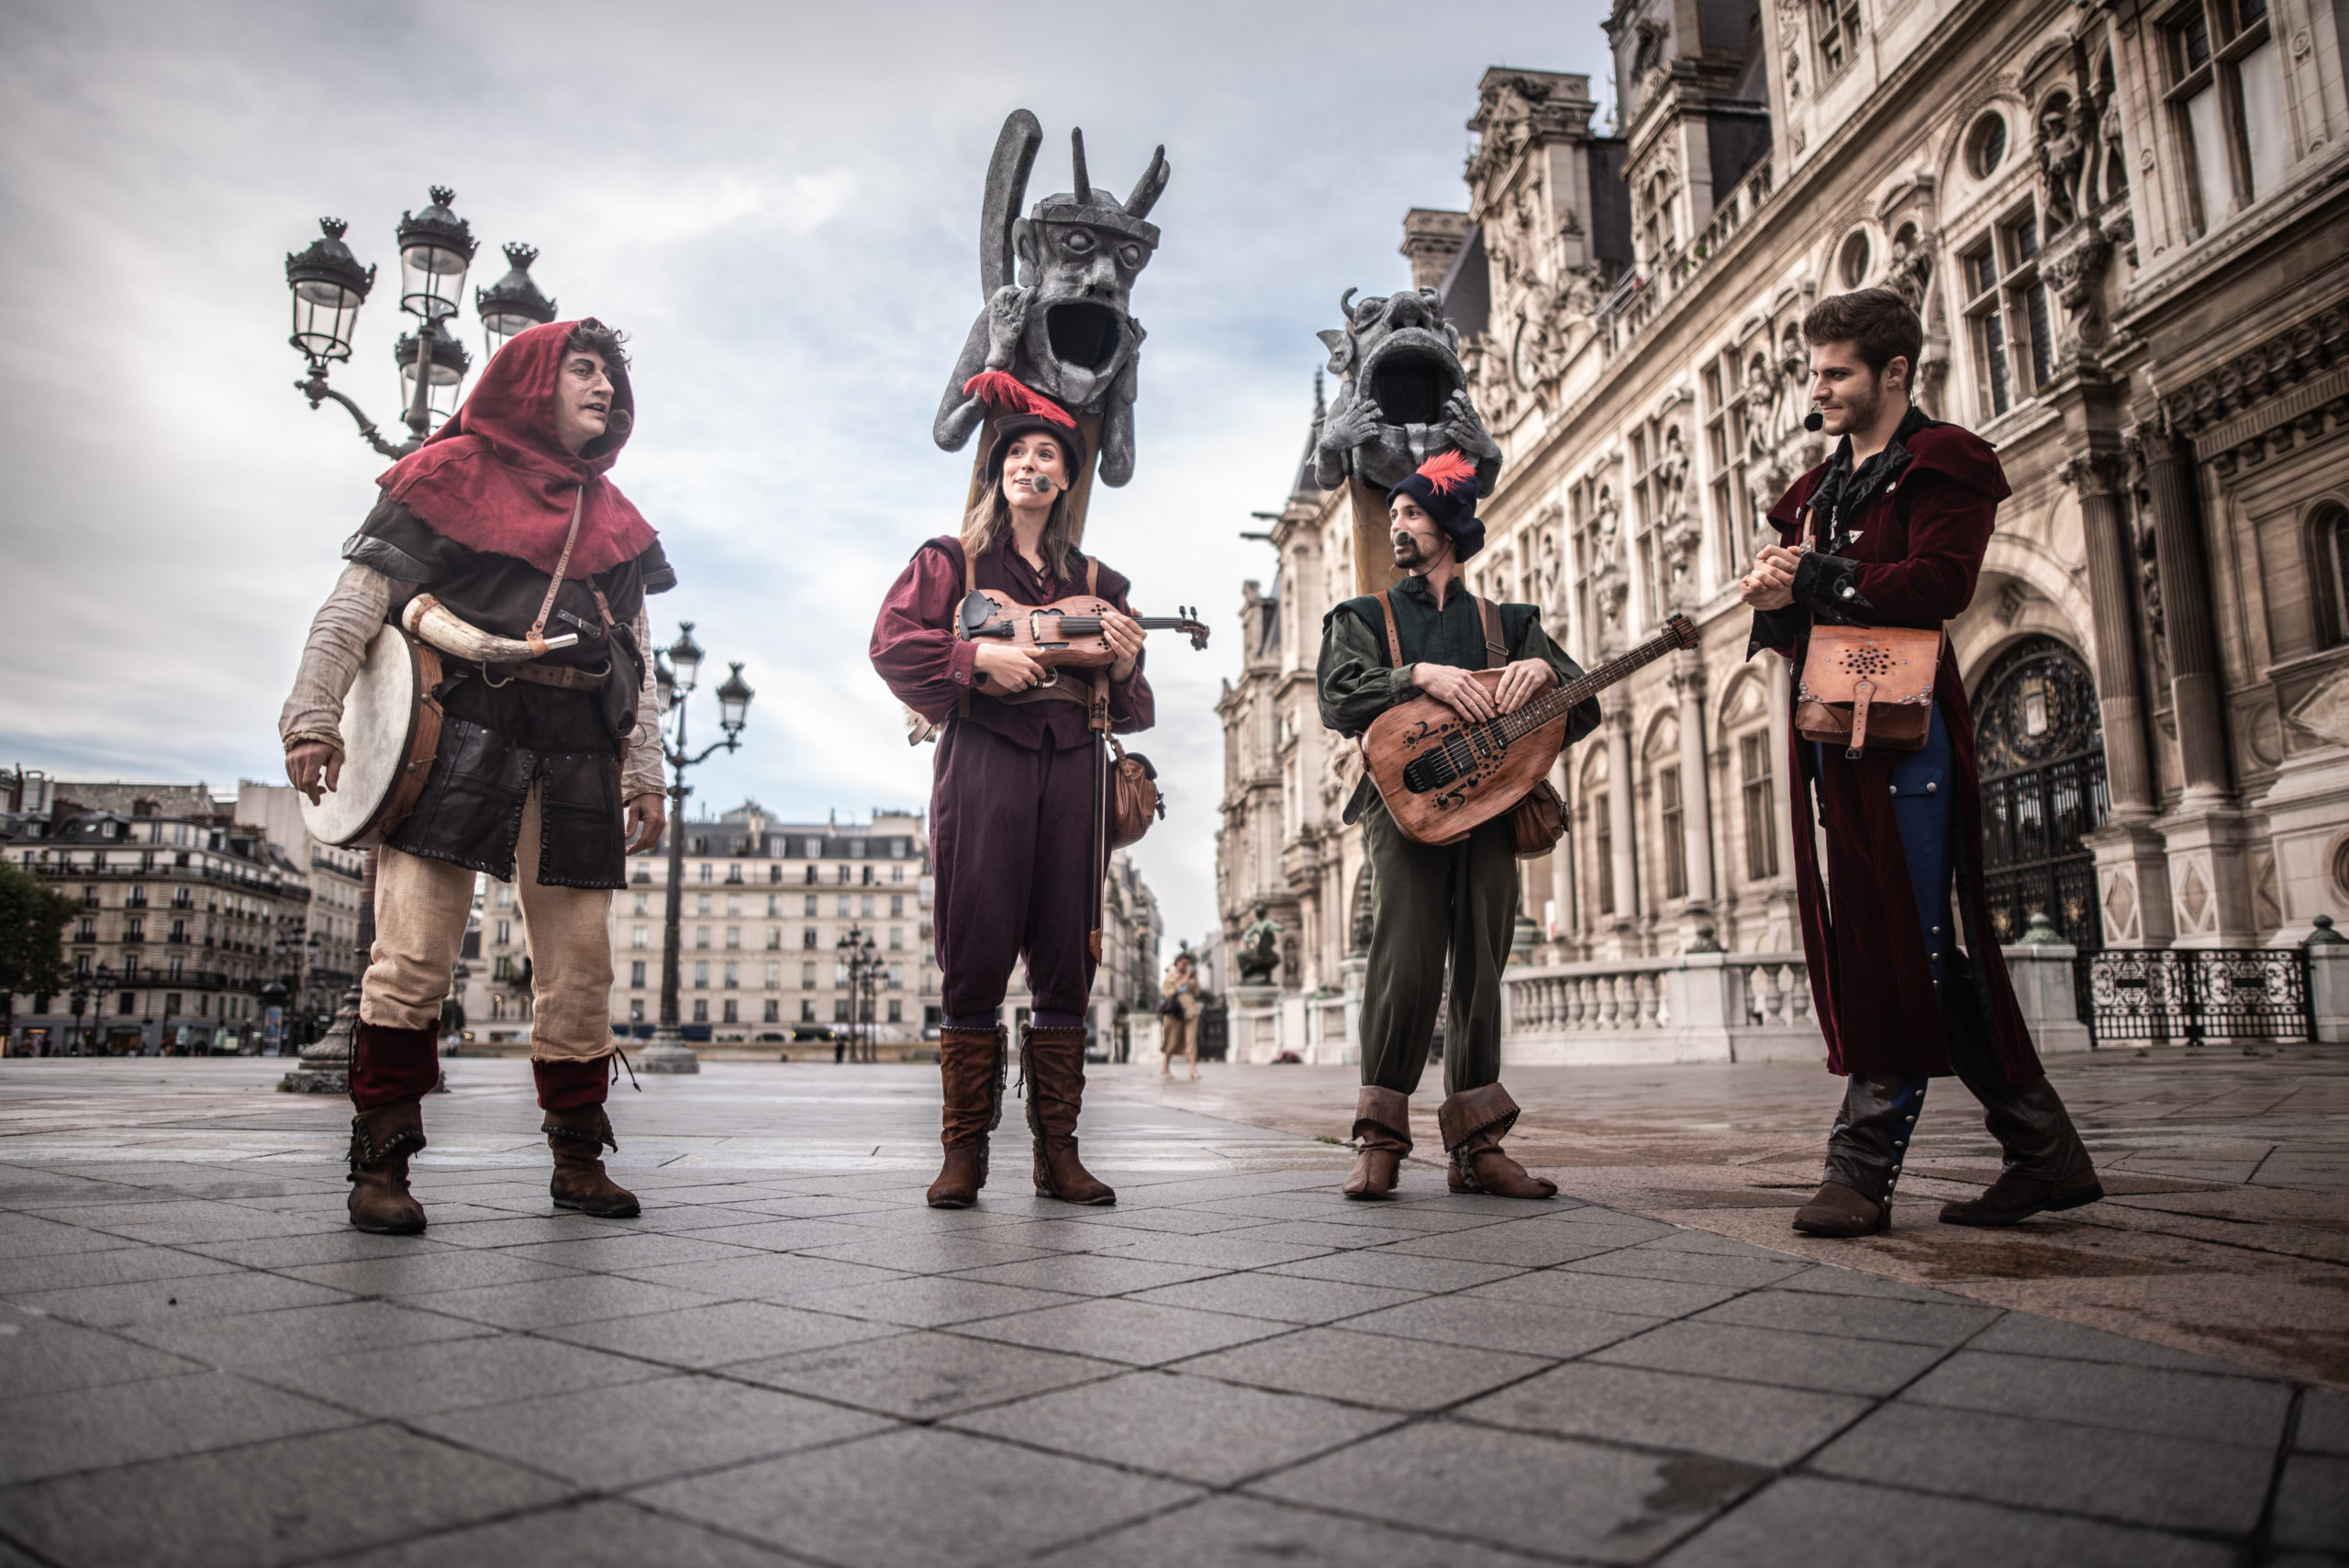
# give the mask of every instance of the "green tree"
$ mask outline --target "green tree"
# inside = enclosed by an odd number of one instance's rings
[[[76,912],[76,904],[21,870],[0,863],[0,1031],[12,1012],[14,995],[55,995],[71,988],[72,976],[63,953],[63,932]]]

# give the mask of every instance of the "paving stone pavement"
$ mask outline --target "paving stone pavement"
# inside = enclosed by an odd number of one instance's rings
[[[2320,1386],[1575,1197],[1538,1205],[1451,1195],[1422,1168],[1391,1205],[1341,1200],[1344,1149],[1161,1101],[1150,1069],[1101,1071],[1085,1124],[1087,1160],[1120,1190],[1115,1208],[1070,1209],[1030,1195],[1014,1106],[981,1207],[948,1213],[920,1205],[935,1158],[936,1077],[922,1068],[729,1065],[618,1094],[616,1173],[645,1197],[641,1220],[607,1223],[553,1212],[523,1063],[452,1062],[415,1179],[433,1222],[423,1238],[368,1238],[343,1224],[342,1103],[269,1094],[274,1062],[129,1061],[0,1062],[0,1568],[26,1564],[1330,1564],[1473,1568],[1543,1562],[1672,1564],[2272,1564],[2349,1561],[2349,1396]]]

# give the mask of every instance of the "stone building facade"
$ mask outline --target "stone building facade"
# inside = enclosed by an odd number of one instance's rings
[[[1981,740],[1992,893],[2009,942],[2038,914],[2079,946],[2277,946],[2349,906],[2349,127],[2341,11],[2305,0],[2059,3],[2049,0],[1624,0],[1608,20],[1619,115],[1601,135],[1585,76],[1496,67],[1478,84],[1464,212],[1408,215],[1404,254],[1461,333],[1472,394],[1505,452],[1472,583],[1480,594],[1540,605],[1547,626],[1587,665],[1642,642],[1675,610],[1698,621],[1702,647],[1653,664],[1608,694],[1606,726],[1561,762],[1573,833],[1524,872],[1535,959],[1565,966],[1797,949],[1785,762],[1790,701],[1784,666],[1744,657],[1748,621],[1734,587],[1763,536],[1762,512],[1827,447],[1801,426],[1809,388],[1798,320],[1821,295],[1880,284],[1910,297],[1928,329],[1919,401],[1996,444],[2011,485],[1972,606],[1950,628]],[[1248,671],[1223,698],[1229,762],[1220,872],[1227,931],[1270,901],[1300,943],[1292,990],[1339,990],[1364,900],[1356,836],[1337,826],[1349,761],[1314,717],[1310,678],[1322,613],[1358,589],[1346,506],[1305,474],[1275,526],[1276,589],[1245,592]]]

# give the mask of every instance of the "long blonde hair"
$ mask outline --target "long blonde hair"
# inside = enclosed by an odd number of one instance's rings
[[[1000,469],[993,481],[970,508],[963,523],[961,539],[967,556],[974,559],[992,549],[1011,528],[1011,517]],[[1070,573],[1078,558],[1068,510],[1073,477],[1060,486],[1049,514],[1041,542],[1046,564],[1059,573]],[[1056,441],[1066,472],[1070,456],[1065,444]]]

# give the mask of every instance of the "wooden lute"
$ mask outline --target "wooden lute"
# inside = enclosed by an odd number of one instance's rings
[[[1360,741],[1365,767],[1397,827],[1410,839],[1428,844],[1457,843],[1475,828],[1509,809],[1545,775],[1563,748],[1569,715],[1581,702],[1670,651],[1698,646],[1698,628],[1686,615],[1674,613],[1658,637],[1503,716],[1485,721],[1467,721],[1453,707],[1427,695],[1390,709],[1374,721]],[[1502,670],[1466,672],[1489,690],[1497,685]]]
[[[1116,662],[1103,629],[1105,615],[1117,607],[1096,596],[1080,595],[1039,606],[1023,606],[993,590],[972,589],[957,610],[955,634],[960,639],[995,641],[1024,651],[1049,671],[1053,667],[1103,668]],[[1174,617],[1133,617],[1145,631],[1170,630],[1188,634],[1195,649],[1206,648],[1210,628],[1197,618],[1196,610],[1186,607]]]

